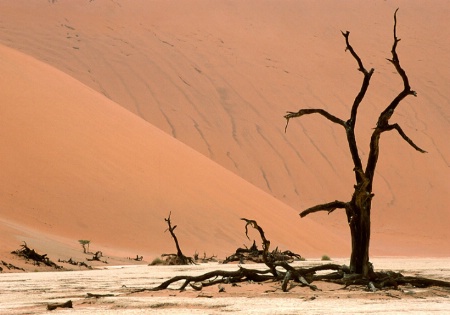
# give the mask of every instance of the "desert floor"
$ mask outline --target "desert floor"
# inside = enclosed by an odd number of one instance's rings
[[[313,291],[306,287],[292,286],[289,292],[283,294],[278,283],[268,282],[263,284],[249,283],[242,283],[237,286],[223,285],[226,291],[220,293],[217,286],[208,287],[199,292],[190,289],[180,293],[175,286],[170,290],[129,294],[136,288],[150,288],[175,275],[197,275],[213,270],[234,270],[238,265],[220,265],[215,263],[193,266],[171,266],[157,267],[141,265],[114,266],[88,271],[17,273],[0,274],[0,314],[42,314],[50,312],[46,309],[48,304],[73,300],[73,309],[58,308],[54,313],[99,314],[220,314],[224,313],[249,314],[369,314],[377,313],[390,314],[450,314],[450,290],[435,287],[424,289],[411,287],[373,292],[368,292],[360,287],[343,288],[342,286],[320,282],[315,282],[321,291]],[[376,270],[392,269],[406,274],[422,276],[450,281],[450,258],[380,258],[372,259]],[[310,260],[294,263],[300,266],[309,266],[325,263],[319,260]],[[101,294],[110,294],[111,296],[99,298],[88,298],[86,293]],[[332,262],[343,264],[348,263],[347,259],[337,259]],[[247,267],[265,269],[264,265],[255,264]]]

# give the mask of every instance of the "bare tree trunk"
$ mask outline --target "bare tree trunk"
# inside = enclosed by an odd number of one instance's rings
[[[351,234],[351,242],[352,248],[350,264],[350,271],[358,274],[367,279],[373,270],[369,260],[369,251],[371,227],[370,217],[371,213],[372,188],[375,171],[379,155],[379,143],[382,132],[396,130],[403,139],[415,149],[420,152],[425,153],[425,151],[418,147],[405,133],[397,123],[391,125],[389,121],[400,102],[409,95],[416,96],[416,92],[411,89],[407,75],[400,63],[396,50],[397,45],[400,40],[397,36],[396,30],[397,22],[397,9],[394,14],[394,41],[391,52],[393,58],[387,60],[392,63],[403,82],[403,89],[380,114],[377,124],[371,136],[370,149],[365,170],[363,168],[355,136],[355,128],[357,117],[357,112],[369,86],[371,77],[374,73],[374,69],[367,70],[364,66],[362,61],[349,42],[349,32],[342,32],[346,42],[346,50],[349,51],[358,64],[358,69],[364,76],[361,88],[353,103],[349,119],[345,120],[337,117],[322,109],[302,109],[297,112],[289,112],[284,116],[287,121],[285,131],[290,119],[311,114],[319,114],[334,123],[342,126],[345,130],[353,163],[356,183],[351,201],[345,202],[336,200],[331,202],[314,206],[301,212],[299,216],[303,217],[311,213],[323,211],[333,212],[336,208],[345,209]]]
[[[179,245],[179,243],[174,231],[177,226],[176,224],[173,228],[171,224],[171,218],[170,220],[171,213],[169,213],[169,215],[167,219],[165,219],[168,225],[168,230],[174,240],[176,246],[177,254],[178,257],[184,257],[184,256]]]
[[[181,265],[194,264],[193,258],[185,256],[182,252],[177,238],[174,232],[175,228],[176,230],[177,225],[176,225],[172,227],[171,220],[171,213],[170,211],[168,218],[165,218],[165,222],[166,221],[168,225],[168,229],[167,229],[170,233],[175,243],[177,251],[176,258],[177,262],[175,263]]]
[[[255,229],[259,232],[262,242],[263,249],[262,254],[264,263],[270,268],[266,270],[246,269],[239,265],[239,270],[233,271],[214,270],[197,276],[185,276],[179,275],[165,281],[156,287],[150,288],[141,288],[135,289],[130,293],[135,293],[147,291],[156,291],[168,289],[169,285],[181,281],[185,281],[179,289],[182,292],[189,284],[195,291],[200,291],[205,287],[211,286],[219,284],[219,292],[224,292],[225,287],[220,284],[235,286],[237,283],[246,282],[263,282],[268,281],[281,283],[281,288],[283,292],[289,291],[289,287],[294,286],[293,282],[303,286],[307,286],[312,290],[321,290],[311,282],[315,281],[325,281],[345,285],[345,288],[351,285],[365,286],[373,292],[379,289],[390,287],[397,289],[398,285],[405,284],[413,285],[417,287],[422,287],[437,286],[445,288],[450,288],[450,282],[429,279],[417,277],[405,277],[401,274],[393,271],[381,272],[370,272],[370,267],[367,278],[362,275],[366,266],[370,264],[367,257],[366,263],[360,259],[359,254],[351,259],[362,268],[363,272],[349,276],[350,270],[346,265],[342,266],[334,264],[328,264],[315,266],[307,268],[297,267],[291,266],[283,257],[278,255],[279,251],[276,249],[270,253],[270,241],[266,238],[264,230],[258,224],[255,220],[240,218],[246,222],[245,229],[245,233],[248,239],[248,228],[251,227]],[[333,207],[339,207],[344,205],[336,201],[322,206],[328,207],[329,211],[333,211]],[[327,270],[332,270],[333,272],[329,274],[316,274],[317,271],[324,271]],[[309,212],[321,211],[317,209]],[[368,205],[370,208],[370,199]]]
[[[370,218],[371,204],[373,195],[370,191],[373,178],[368,178],[364,172],[360,169],[355,168],[355,173],[359,180],[357,185],[354,186],[355,190],[351,200],[346,210],[349,226],[351,234],[352,250],[350,262],[350,272],[361,274],[364,277],[368,277],[371,267],[369,260],[369,251],[370,241],[371,223]]]
[[[350,272],[360,274],[364,277],[367,277],[371,269],[370,267],[369,258],[370,232],[370,228],[371,224],[370,219],[370,209],[355,209],[355,214],[351,215],[349,219],[349,224],[351,235],[351,242],[352,248],[350,260]]]

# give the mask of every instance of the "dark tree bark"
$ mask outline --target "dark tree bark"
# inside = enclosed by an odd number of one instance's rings
[[[166,221],[168,225],[168,229],[166,231],[168,230],[174,240],[176,247],[177,252],[176,257],[176,264],[182,265],[193,264],[194,264],[193,258],[185,256],[182,252],[177,238],[174,232],[175,228],[176,229],[177,225],[176,225],[172,227],[171,220],[171,213],[170,211],[168,218],[165,218],[165,222]],[[164,256],[174,256],[169,254]]]
[[[73,304],[71,300],[68,301],[63,303],[56,303],[48,304],[47,306],[47,310],[51,310],[50,311],[54,310],[58,308],[73,308]]]
[[[398,285],[411,284],[418,287],[422,287],[437,286],[446,288],[450,288],[450,282],[436,280],[418,277],[404,277],[402,274],[390,271],[384,272],[374,272],[370,273],[369,277],[364,277],[360,274],[352,274],[348,266],[333,264],[327,264],[306,268],[291,266],[282,256],[281,261],[277,250],[269,252],[270,242],[266,237],[264,231],[255,220],[240,218],[246,222],[245,229],[246,236],[248,237],[248,228],[249,226],[258,231],[261,238],[263,247],[262,254],[264,262],[269,269],[265,270],[248,269],[240,266],[238,270],[233,271],[215,270],[196,276],[185,276],[181,275],[173,277],[152,288],[141,288],[133,289],[130,293],[135,293],[147,291],[156,291],[169,289],[169,285],[182,281],[183,283],[178,290],[185,290],[188,285],[197,291],[201,291],[205,287],[219,284],[232,284],[251,281],[256,282],[275,281],[281,283],[281,288],[283,292],[287,292],[290,280],[302,286],[307,286],[312,290],[320,290],[316,285],[310,284],[314,281],[324,281],[338,283],[346,286],[355,285],[361,285],[366,286],[372,291],[389,287],[397,287]],[[334,272],[327,274],[316,274],[317,271],[327,271],[328,269]],[[219,287],[219,292],[223,292],[224,287]]]
[[[56,269],[62,269],[63,267],[58,265],[51,260],[49,258],[46,253],[42,255],[37,253],[35,250],[28,247],[26,242],[24,241],[21,249],[16,250],[11,252],[11,253],[24,258],[28,260],[32,260],[36,266],[39,266],[41,262],[47,266],[52,267]]]
[[[107,260],[103,261],[100,259],[103,255],[101,251],[97,251],[91,259],[87,258],[85,259],[88,261],[98,261],[106,264],[109,262],[105,261]]]
[[[419,152],[425,153],[425,151],[418,147],[404,132],[398,124],[390,124],[389,120],[397,107],[404,98],[410,95],[416,96],[416,92],[411,89],[407,75],[401,65],[396,51],[397,45],[400,40],[397,36],[396,28],[397,24],[397,9],[394,14],[394,21],[393,34],[394,40],[391,52],[393,59],[387,59],[392,63],[403,82],[403,89],[380,114],[377,124],[371,136],[370,147],[367,163],[364,170],[358,150],[355,134],[355,128],[358,109],[367,91],[374,69],[367,70],[364,66],[362,61],[349,42],[349,32],[341,32],[345,39],[346,47],[358,64],[358,70],[363,73],[363,80],[360,90],[353,103],[349,119],[345,121],[322,109],[302,109],[297,112],[289,112],[284,116],[287,120],[286,130],[290,119],[310,114],[320,114],[332,122],[342,126],[345,130],[350,151],[354,166],[353,170],[356,182],[351,200],[347,202],[335,201],[315,206],[307,209],[300,213],[301,217],[320,211],[332,212],[336,209],[345,209],[351,234],[352,249],[350,263],[350,272],[360,274],[367,278],[372,271],[369,259],[369,250],[371,226],[370,219],[373,194],[372,189],[374,176],[379,154],[379,143],[381,134],[387,131],[396,130],[406,142]]]

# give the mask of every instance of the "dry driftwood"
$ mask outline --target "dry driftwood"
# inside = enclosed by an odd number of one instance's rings
[[[232,262],[239,262],[240,264],[244,264],[247,262],[260,263],[264,263],[263,256],[263,250],[259,250],[254,240],[252,246],[249,248],[238,248],[235,253],[227,257],[222,263],[225,264]],[[283,261],[292,262],[295,260],[300,260],[302,259],[301,255],[292,252],[288,250],[281,252],[277,248],[270,253],[270,254],[275,260],[279,261]]]
[[[6,267],[9,270],[13,269],[14,270],[18,270],[25,271],[25,269],[21,268],[11,264],[12,263],[8,263],[2,260],[1,261],[2,265]],[[4,269],[0,267],[0,272],[4,271],[2,270]]]
[[[68,301],[64,303],[52,303],[47,305],[47,310],[54,310],[58,308],[73,308],[73,305],[71,300]]]
[[[89,269],[92,269],[92,267],[84,262],[80,262],[76,261],[71,258],[68,260],[64,260],[58,259],[58,262],[71,264],[72,265],[76,266],[85,267]]]
[[[106,297],[114,297],[114,294],[99,294],[87,293],[86,296],[86,298],[97,298],[95,299]]]
[[[218,262],[216,254],[209,257],[207,257],[206,252],[204,252],[203,257],[204,258],[199,258],[199,254],[196,252],[195,251],[194,258],[195,263],[200,263],[217,262],[217,260]]]
[[[63,267],[58,265],[52,261],[47,257],[47,253],[42,255],[37,253],[34,249],[30,249],[27,245],[25,241],[24,244],[20,246],[22,247],[19,249],[11,252],[11,253],[24,258],[28,260],[32,260],[34,264],[39,266],[42,263],[48,266],[52,267],[56,269],[62,269]]]
[[[352,274],[348,266],[333,264],[327,264],[306,268],[291,266],[286,260],[277,260],[277,255],[272,255],[269,250],[270,246],[270,242],[265,236],[263,229],[258,225],[256,221],[243,218],[246,223],[245,229],[247,235],[249,226],[257,230],[263,242],[263,251],[262,249],[263,261],[269,269],[263,270],[248,269],[238,265],[238,270],[232,271],[216,270],[197,276],[187,276],[181,275],[170,278],[154,288],[141,288],[133,290],[131,293],[147,291],[156,291],[168,289],[170,285],[179,282],[183,283],[177,290],[185,290],[188,285],[197,291],[201,291],[203,287],[220,284],[238,283],[248,281],[258,282],[273,281],[279,282],[283,291],[288,291],[290,280],[299,285],[308,287],[312,290],[320,290],[317,286],[312,284],[312,282],[319,281],[326,281],[344,285],[346,287],[353,285],[362,286],[370,290],[388,288],[396,288],[401,285],[409,284],[417,287],[422,287],[437,286],[445,288],[450,288],[450,282],[416,277],[403,276],[402,274],[390,271],[384,272],[371,272],[369,277],[365,277],[361,274]],[[332,271],[327,274],[317,274],[318,271]]]
[[[100,259],[103,255],[101,251],[97,251],[91,259],[87,258],[85,259],[88,261],[97,261],[107,264],[109,263],[106,261],[107,260],[103,261]]]

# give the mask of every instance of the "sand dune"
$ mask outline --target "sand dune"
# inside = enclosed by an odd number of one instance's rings
[[[291,208],[126,110],[65,74],[32,58],[5,47],[0,47],[2,57],[0,82],[4,88],[1,93],[1,164],[4,170],[1,177],[2,250],[15,249],[22,240],[29,240],[43,248],[39,239],[45,237],[50,243],[52,237],[61,244],[79,247],[77,239],[92,239],[92,246],[103,248],[109,253],[154,255],[175,250],[170,235],[164,233],[166,226],[164,219],[171,210],[173,223],[178,225],[177,233],[185,253],[191,255],[196,251],[224,256],[245,242],[244,225],[239,219],[243,217],[254,218],[267,228],[267,232],[277,245],[316,255],[326,249],[337,254],[345,248],[345,243],[311,221],[302,222]],[[315,233],[323,234],[328,240],[317,240]],[[52,252],[49,245],[44,247]]]
[[[310,220],[300,221],[295,214],[305,207],[335,199],[348,199],[352,191],[352,167],[342,131],[318,116],[292,122],[286,135],[282,114],[302,107],[322,107],[345,119],[361,83],[355,62],[345,50],[340,30],[351,30],[351,41],[368,67],[375,67],[375,76],[360,112],[358,137],[363,160],[376,114],[388,104],[402,86],[387,58],[392,42],[392,12],[399,6],[400,58],[419,97],[408,98],[396,112],[395,119],[414,141],[430,153],[420,155],[396,135],[387,133],[382,139],[380,161],[374,191],[375,193],[373,210],[373,254],[449,255],[449,98],[444,94],[449,81],[448,29],[442,27],[450,16],[446,2],[428,4],[421,1],[314,2],[287,1],[282,4],[270,1],[23,1],[1,2],[0,42],[57,68],[91,88],[91,91],[78,82],[70,84],[70,95],[52,88],[62,75],[49,67],[38,75],[44,77],[30,83],[31,74],[21,75],[13,68],[25,91],[33,87],[36,91],[25,95],[28,100],[40,99],[42,108],[29,105],[20,111],[1,118],[10,124],[8,131],[24,139],[32,139],[27,145],[10,137],[2,139],[6,151],[14,146],[15,154],[4,154],[6,166],[16,163],[3,173],[5,187],[1,203],[15,208],[16,214],[6,218],[30,224],[23,213],[35,218],[49,210],[49,219],[59,206],[73,213],[76,224],[56,232],[74,234],[96,230],[108,211],[112,231],[155,230],[144,223],[152,218],[156,223],[171,209],[183,223],[192,214],[227,201],[223,207],[239,216],[243,204],[258,209],[262,204],[269,218],[269,208],[281,217],[290,212],[292,229],[320,229]],[[311,218],[345,239],[346,227],[342,214],[320,215]],[[143,220],[117,225],[119,209],[130,208],[138,215],[152,209]],[[208,161],[207,157],[281,201],[278,202],[223,170],[219,173],[227,174],[228,181],[215,173],[221,168]],[[220,235],[230,244],[241,238],[240,224],[228,227]],[[190,154],[182,159],[197,166],[171,168],[184,150]],[[193,153],[149,124],[159,128],[203,155]],[[22,73],[29,73],[25,57],[10,57],[23,67]],[[7,92],[20,85],[3,74]],[[39,213],[32,210],[37,202],[27,194],[39,194],[42,204]],[[2,94],[17,112],[18,96]],[[209,231],[186,231],[186,236],[200,239]],[[159,156],[151,148],[161,146],[172,159]],[[173,196],[195,182],[195,192]],[[51,232],[47,218],[39,225],[39,230]],[[147,165],[149,160],[167,162],[163,166]],[[13,185],[26,188],[11,196]],[[214,171],[201,171],[200,165],[210,165]],[[95,90],[116,103],[106,102]],[[166,179],[169,169],[174,172],[171,180]],[[208,213],[214,219],[220,209]],[[48,171],[53,172],[41,186]],[[133,238],[123,241],[124,248]],[[203,172],[206,177],[192,177]],[[150,196],[149,191],[161,190]],[[43,148],[41,139],[48,141]],[[160,189],[161,182],[169,183]]]

